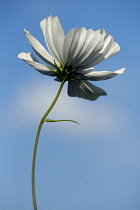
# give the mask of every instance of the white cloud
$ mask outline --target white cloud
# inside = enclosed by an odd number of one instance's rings
[[[125,117],[121,110],[114,106],[105,102],[108,100],[99,99],[95,102],[85,101],[87,100],[68,97],[66,92],[67,88],[66,84],[58,101],[48,117],[48,118],[53,119],[69,119],[74,120],[80,123],[80,126],[74,124],[70,122],[66,122],[59,127],[63,129],[63,131],[76,133],[80,135],[86,135],[86,133],[94,133],[95,136],[99,134],[103,136],[108,135],[113,135],[118,132],[124,126],[125,122]],[[11,108],[16,122],[22,122],[22,125],[29,127],[35,123],[39,122],[51,103],[59,87],[60,83],[52,81],[48,84],[45,82],[41,82],[40,84],[36,84],[30,83],[23,87],[19,89],[13,98],[11,104]]]

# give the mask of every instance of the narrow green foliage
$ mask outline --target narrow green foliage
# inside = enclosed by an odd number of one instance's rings
[[[80,125],[78,122],[71,120],[54,120],[48,119],[44,119],[44,121],[49,122],[59,122],[66,121],[73,122]]]

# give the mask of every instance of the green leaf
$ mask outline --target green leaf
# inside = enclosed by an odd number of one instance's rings
[[[66,121],[73,122],[80,125],[78,122],[71,120],[54,120],[48,119],[44,119],[45,122],[59,122]]]

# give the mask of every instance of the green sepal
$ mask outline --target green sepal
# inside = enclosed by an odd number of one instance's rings
[[[59,75],[61,75],[61,71],[57,64],[56,63],[54,59],[54,63],[56,68]]]
[[[73,122],[80,125],[78,122],[71,120],[54,120],[48,119],[44,119],[44,123],[45,121],[48,122],[57,122],[68,121]]]
[[[48,66],[45,67],[49,68],[57,77],[58,74],[56,70]]]

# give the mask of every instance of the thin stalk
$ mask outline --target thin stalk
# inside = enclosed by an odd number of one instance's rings
[[[40,134],[42,126],[45,121],[46,118],[54,106],[59,97],[60,94],[62,90],[63,86],[65,82],[65,80],[63,80],[55,97],[52,103],[49,108],[44,115],[41,120],[39,124],[38,129],[36,134],[36,138],[35,140],[33,153],[32,162],[32,195],[34,210],[37,210],[36,193],[35,190],[35,170],[36,160],[37,148]]]

